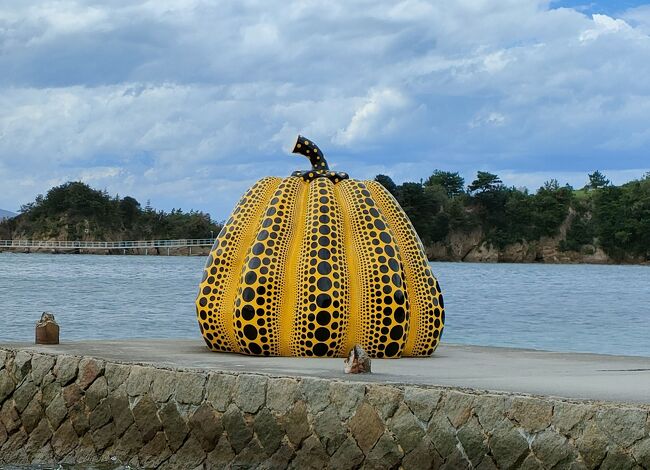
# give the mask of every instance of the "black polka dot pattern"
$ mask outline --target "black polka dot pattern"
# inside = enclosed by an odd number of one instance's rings
[[[197,316],[200,328],[207,346],[214,351],[230,352],[239,350],[235,341],[231,323],[234,297],[238,284],[238,276],[241,271],[241,259],[249,248],[248,244],[254,229],[259,223],[259,218],[269,199],[282,180],[270,177],[262,179],[253,185],[241,199],[216,239],[206,263],[196,302]]]
[[[375,202],[381,211],[396,237],[404,260],[404,270],[407,282],[409,286],[408,294],[411,305],[410,311],[411,315],[410,323],[414,333],[410,335],[404,352],[405,356],[430,356],[438,346],[444,326],[444,304],[438,283],[432,273],[421,241],[407,216],[393,197],[385,188],[375,181],[370,181],[366,183]]]
[[[354,256],[358,262],[354,263],[356,272],[350,272],[351,295],[356,297],[351,314],[357,316],[349,321],[359,330],[355,334],[361,345],[372,357],[389,358],[401,356],[408,334],[409,304],[400,253],[394,236],[364,183],[353,180],[346,180],[335,186],[343,206],[344,216],[348,218],[350,229],[349,235],[353,252],[348,255]]]
[[[346,255],[342,241],[343,233],[341,207],[337,202],[333,182],[323,178],[310,182],[306,211],[306,218],[298,268],[298,275],[294,330],[291,342],[291,355],[314,357],[339,357],[348,353],[344,348],[345,334],[348,328],[349,300],[348,273],[346,263]]]
[[[296,224],[296,199],[303,181],[298,178],[290,177],[283,180],[269,201],[265,212],[262,216],[254,239],[242,266],[240,285],[234,304],[233,327],[241,352],[256,355],[275,356],[280,355],[280,315],[284,301],[287,297],[285,290],[286,281],[285,268],[289,254],[289,243]]]

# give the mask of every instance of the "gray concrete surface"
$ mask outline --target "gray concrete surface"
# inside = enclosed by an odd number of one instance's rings
[[[280,357],[267,358],[230,354],[215,353],[208,351],[200,340],[120,340],[71,342],[55,346],[40,346],[16,343],[0,343],[0,347],[24,348],[33,351],[82,355],[133,363],[146,363],[166,367],[194,368],[270,374],[276,376],[305,376],[365,381],[447,386],[582,399],[637,403],[650,403],[650,358],[553,352],[517,349],[442,344],[431,358],[416,358],[372,360],[373,374],[349,375],[343,373],[343,359],[284,358]]]

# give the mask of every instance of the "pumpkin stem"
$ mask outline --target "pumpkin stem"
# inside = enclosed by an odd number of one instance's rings
[[[310,140],[300,135],[298,135],[296,142],[292,151],[292,153],[296,153],[308,157],[311,163],[313,171],[324,171],[329,170],[329,167],[322,152],[316,144]]]

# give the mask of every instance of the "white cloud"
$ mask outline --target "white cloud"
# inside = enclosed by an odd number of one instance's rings
[[[339,131],[333,141],[347,146],[382,135],[393,132],[399,127],[398,118],[404,108],[408,105],[408,101],[398,90],[390,89],[374,89],[369,92],[368,96],[355,112],[346,128]]]
[[[335,167],[364,178],[383,171],[399,180],[416,180],[436,167],[473,175],[477,168],[525,174],[585,174],[597,167],[620,173],[648,165],[650,96],[650,7],[633,8],[620,16],[588,15],[570,8],[549,9],[547,0],[459,1],[316,1],[242,0],[238,3],[170,0],[92,2],[27,0],[0,5],[0,205],[11,210],[48,189],[50,183],[81,178],[123,195],[129,193],[160,206],[205,209],[223,218],[246,185],[267,174],[286,175],[305,162],[285,155],[288,143],[299,132],[317,141]]]
[[[580,41],[592,41],[604,34],[611,34],[621,32],[629,32],[633,30],[624,20],[612,18],[606,15],[598,14],[592,14],[593,23],[593,27],[582,32],[580,36]]]

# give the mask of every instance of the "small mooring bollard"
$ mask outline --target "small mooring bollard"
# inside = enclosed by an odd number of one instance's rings
[[[40,320],[36,323],[35,334],[35,343],[38,344],[50,345],[59,344],[59,326],[55,320],[54,315],[49,312],[43,312]]]

